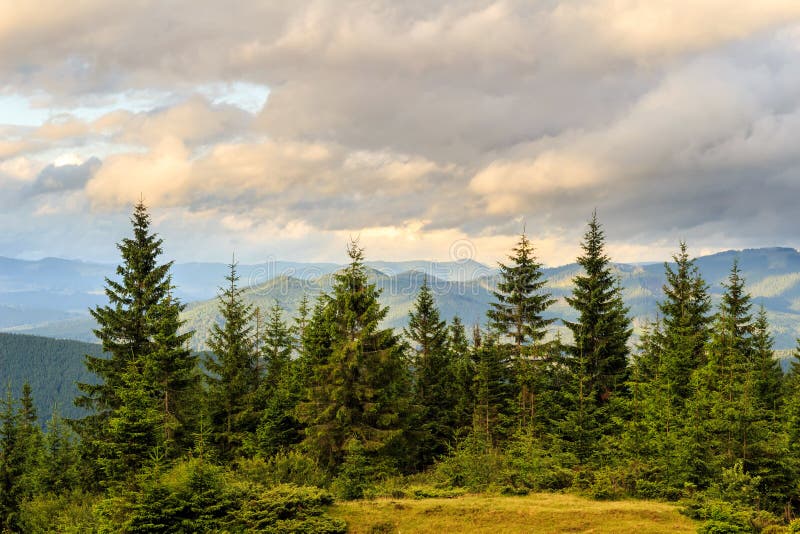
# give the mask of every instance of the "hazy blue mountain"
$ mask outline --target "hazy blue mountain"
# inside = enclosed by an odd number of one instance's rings
[[[50,258],[34,261],[20,260],[0,257],[0,329],[32,332],[44,335],[62,335],[83,340],[93,339],[90,333],[91,327],[87,327],[87,309],[105,302],[104,279],[115,275],[115,265]],[[225,263],[194,263],[174,264],[172,271],[176,290],[175,295],[185,302],[203,301],[214,297],[229,269]],[[319,262],[315,263],[267,260],[261,264],[239,264],[240,283],[245,287],[257,287],[274,278],[284,276],[304,280],[316,280],[341,268],[340,264]],[[492,270],[477,262],[469,260],[462,262],[435,262],[421,261],[368,263],[384,274],[394,274],[413,269],[421,271],[449,280],[466,280],[489,274]]]
[[[113,273],[113,267],[65,260],[43,260],[39,262],[0,260],[0,329],[32,334],[90,341],[92,324],[85,311],[88,306],[105,300],[101,290],[103,277]],[[457,314],[468,324],[483,322],[497,278],[496,270],[471,260],[464,262],[368,262],[374,280],[382,290],[382,302],[391,308],[386,324],[395,327],[403,327],[423,276],[428,276],[443,316],[449,319]],[[713,297],[718,299],[734,258],[738,258],[740,266],[756,305],[765,304],[779,349],[791,349],[800,333],[800,252],[790,248],[764,248],[724,252],[698,258],[697,263],[708,283]],[[276,301],[286,310],[287,317],[293,317],[304,292],[313,298],[330,288],[331,275],[341,266],[329,263],[267,262],[259,265],[241,265],[239,270],[247,301],[266,310]],[[179,297],[190,304],[185,313],[187,326],[196,330],[193,347],[203,349],[209,326],[217,319],[215,294],[229,268],[221,263],[192,263],[174,265],[174,277]],[[646,264],[617,264],[615,268],[623,286],[623,293],[637,329],[646,321],[654,319],[664,280],[663,263]],[[545,269],[549,290],[557,300],[550,312],[553,317],[573,319],[574,315],[564,299],[571,291],[571,281],[580,268],[575,264]],[[9,280],[18,280],[21,291],[9,292]],[[8,295],[26,299],[27,305],[18,302]],[[59,283],[48,281],[51,274]]]

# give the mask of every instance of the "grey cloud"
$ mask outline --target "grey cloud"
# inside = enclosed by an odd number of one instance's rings
[[[33,196],[37,195],[83,189],[88,180],[98,171],[102,164],[101,160],[95,157],[93,157],[80,164],[69,164],[57,166],[52,163],[40,171],[35,180],[28,189],[28,193]]]
[[[117,211],[144,187],[157,206],[190,212],[234,213],[282,225],[298,219],[324,231],[396,225],[415,219],[428,231],[456,229],[473,236],[515,233],[523,220],[543,234],[558,233],[571,240],[579,238],[586,216],[597,206],[610,238],[643,244],[678,234],[692,241],[769,239],[800,245],[787,221],[798,213],[789,199],[798,198],[800,158],[794,147],[800,131],[799,11],[795,2],[765,0],[758,9],[714,13],[715,2],[674,2],[680,23],[648,28],[650,18],[636,19],[642,9],[661,9],[654,4],[587,0],[583,2],[466,1],[462,2],[236,2],[232,5],[199,2],[98,2],[86,2],[57,17],[22,6],[0,36],[0,73],[18,93],[46,90],[54,105],[69,106],[132,88],[187,94],[199,83],[243,80],[270,86],[269,101],[258,117],[198,97],[149,112],[120,114],[102,133],[107,142],[137,147],[113,151],[100,169],[46,168],[31,186],[32,193],[85,187],[90,207]],[[62,145],[76,147],[90,134],[76,133]],[[8,144],[8,152],[17,155],[22,148]],[[86,127],[97,135],[98,123]]]

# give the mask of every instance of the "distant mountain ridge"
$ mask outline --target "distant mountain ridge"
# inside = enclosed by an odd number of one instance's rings
[[[48,259],[45,266],[31,266],[13,259],[22,292],[8,291],[15,278],[6,271],[7,260],[0,258],[0,329],[48,336],[93,341],[92,326],[85,307],[106,301],[102,291],[103,277],[113,275],[114,266]],[[483,323],[497,279],[498,270],[468,259],[463,262],[435,262],[417,261],[397,262],[367,261],[373,279],[382,291],[382,303],[391,307],[386,326],[402,327],[424,276],[428,277],[443,315],[447,320],[458,314],[467,324]],[[697,265],[709,285],[715,304],[722,292],[721,282],[727,278],[734,258],[738,258],[740,267],[756,306],[763,304],[767,309],[778,349],[791,349],[800,333],[800,252],[792,248],[773,247],[722,252],[697,258]],[[331,276],[341,265],[329,263],[268,262],[260,265],[241,265],[239,270],[246,301],[265,310],[277,301],[285,311],[287,319],[294,316],[304,293],[312,299],[331,288]],[[189,304],[184,314],[188,328],[194,329],[193,348],[204,349],[209,327],[217,320],[215,293],[229,270],[225,264],[193,263],[174,265],[173,273],[178,295]],[[623,287],[623,294],[636,328],[656,316],[656,302],[661,298],[664,273],[663,263],[614,264]],[[575,319],[564,298],[571,292],[571,280],[581,270],[577,264],[544,269],[548,289],[557,300],[548,313],[554,318]],[[64,266],[57,283],[49,283],[46,274],[53,265]],[[40,306],[49,295],[58,307],[52,309]],[[76,273],[78,281],[69,286],[70,277],[63,273]],[[13,324],[14,310],[18,310],[18,324]],[[34,272],[37,280],[26,280]]]

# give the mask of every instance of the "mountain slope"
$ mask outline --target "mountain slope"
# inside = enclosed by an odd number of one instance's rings
[[[14,397],[19,398],[23,384],[27,381],[31,386],[40,420],[44,422],[49,418],[56,404],[62,416],[75,417],[80,415],[81,411],[72,405],[72,401],[78,392],[75,382],[94,382],[94,376],[87,372],[83,362],[85,354],[102,355],[101,345],[68,340],[62,340],[35,336],[0,333],[0,381],[4,386],[11,385]]]

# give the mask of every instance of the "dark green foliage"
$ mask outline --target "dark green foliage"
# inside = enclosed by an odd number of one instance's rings
[[[214,355],[205,358],[204,365],[208,372],[206,379],[208,386],[208,411],[210,419],[211,440],[221,458],[230,459],[240,455],[248,434],[255,430],[258,420],[253,408],[253,403],[259,383],[258,355],[253,337],[253,308],[244,303],[241,296],[243,290],[236,285],[239,279],[236,269],[236,263],[232,263],[227,278],[228,286],[221,289],[219,296],[219,310],[223,324],[214,324],[208,346]]]
[[[680,491],[687,482],[699,479],[691,473],[708,469],[709,451],[703,449],[708,437],[704,420],[694,420],[695,411],[701,414],[700,406],[707,398],[695,398],[694,391],[701,376],[700,371],[706,364],[705,349],[709,333],[709,301],[706,285],[688,255],[685,243],[681,242],[679,252],[673,256],[676,266],[664,265],[667,283],[663,286],[664,298],[658,305],[662,315],[659,321],[645,328],[631,368],[629,415],[622,444],[644,473],[641,480],[651,493],[668,496]],[[656,484],[657,490],[648,485]]]
[[[451,389],[455,404],[453,408],[454,427],[458,431],[471,427],[473,420],[475,405],[473,386],[475,377],[475,364],[472,358],[471,350],[464,325],[457,315],[448,327],[448,340],[449,358],[453,381],[451,385]]]
[[[70,428],[61,417],[57,409],[54,409],[53,413],[47,424],[43,440],[43,455],[41,468],[37,476],[40,490],[57,494],[62,494],[79,486],[78,453],[75,435]]]
[[[29,383],[34,394],[35,409],[41,414],[49,414],[56,403],[62,408],[64,417],[76,417],[87,415],[85,411],[73,405],[73,400],[79,392],[74,382],[89,383],[97,378],[84,366],[84,355],[90,354],[100,357],[103,353],[100,345],[74,341],[16,334],[0,333],[0,383],[4,386],[10,382],[12,386],[12,394],[18,398],[22,393],[21,389],[24,383]]]
[[[302,427],[295,415],[295,409],[305,393],[301,366],[306,362],[299,360],[292,360],[291,356],[296,342],[291,330],[283,320],[281,308],[276,303],[271,310],[264,332],[261,353],[266,369],[266,375],[262,380],[258,393],[258,404],[264,407],[256,433],[259,454],[269,457],[300,441]],[[301,317],[300,322],[304,323],[306,319]]]
[[[565,299],[578,314],[577,322],[564,322],[573,334],[574,344],[570,347],[571,357],[568,363],[572,373],[572,383],[569,392],[569,412],[562,426],[563,438],[571,443],[572,451],[584,462],[599,453],[597,446],[603,433],[613,435],[617,431],[610,427],[613,421],[612,414],[615,403],[611,402],[616,395],[624,394],[628,371],[628,340],[632,332],[625,305],[622,300],[620,285],[611,268],[610,260],[604,251],[604,235],[595,213],[590,221],[581,246],[584,254],[577,259],[584,272],[574,278],[574,288],[572,296]]]
[[[663,354],[658,373],[662,382],[668,384],[673,394],[673,399],[678,399],[678,408],[690,394],[689,384],[692,372],[705,364],[705,346],[709,337],[710,311],[711,305],[707,286],[694,263],[689,258],[685,242],[681,242],[678,254],[674,255],[675,268],[665,263],[666,283],[663,287],[664,299],[657,305],[662,315],[663,333],[659,340]]]
[[[746,457],[749,433],[753,416],[753,378],[750,365],[752,346],[752,322],[750,296],[745,289],[736,260],[732,267],[727,284],[723,284],[726,290],[716,316],[712,339],[709,348],[709,380],[705,382],[706,390],[702,393],[712,399],[713,403],[711,416],[714,424],[713,451],[720,457],[722,467],[731,468],[737,461]]]
[[[546,328],[556,319],[544,319],[543,314],[552,303],[556,302],[544,291],[545,281],[542,274],[542,266],[535,258],[532,244],[524,233],[508,258],[513,262],[509,265],[500,263],[500,280],[493,294],[496,300],[487,314],[489,326],[503,336],[510,338],[515,349],[514,354],[519,360],[525,356],[523,347],[540,342],[546,334]]]
[[[624,389],[627,374],[628,340],[632,332],[625,305],[622,300],[621,291],[618,280],[613,273],[609,258],[604,251],[604,235],[595,213],[590,221],[582,243],[583,255],[576,260],[585,273],[575,277],[573,295],[566,299],[570,306],[578,312],[578,321],[565,323],[573,334],[574,344],[571,348],[575,376],[583,377],[583,395],[599,405],[607,405],[613,394]]]
[[[511,374],[511,351],[508,345],[498,344],[495,335],[483,336],[477,326],[474,333],[473,356],[475,373],[473,386],[474,396],[473,428],[489,438],[495,443],[507,438],[513,427],[514,417],[514,387]]]
[[[21,434],[21,417],[9,388],[4,398],[0,403],[0,526],[3,531],[15,531],[17,526],[19,507],[27,489],[23,484],[23,480],[25,473],[25,452]]]
[[[791,518],[800,502],[800,363],[784,378],[774,357],[773,337],[763,308],[753,319],[749,295],[736,262],[727,279],[718,313],[711,324],[709,291],[682,243],[667,271],[659,319],[644,328],[630,366],[628,360],[631,327],[596,215],[589,224],[570,302],[578,319],[567,323],[574,340],[566,346],[558,334],[546,342],[548,295],[544,291],[540,268],[524,234],[502,273],[487,332],[475,326],[471,343],[458,317],[447,327],[426,280],[421,287],[402,340],[385,322],[388,312],[355,241],[348,248],[351,265],[334,275],[332,289],[310,309],[306,298],[291,328],[277,302],[264,318],[245,301],[234,263],[218,301],[223,321],[214,327],[211,355],[204,361],[208,377],[203,384],[179,316],[183,306],[173,299],[168,265],[157,265],[162,243],[149,229],[149,219],[141,203],[134,212],[134,238],[121,241],[120,280],[106,282],[110,305],[93,310],[107,357],[87,356],[87,367],[97,379],[82,382],[78,402],[90,415],[71,422],[82,438],[79,442],[55,413],[42,434],[30,385],[22,385],[18,400],[10,391],[0,405],[0,528],[10,531],[125,532],[345,532],[345,524],[324,515],[332,497],[321,486],[346,499],[377,496],[450,497],[468,490],[511,494],[572,489],[602,500],[630,496],[684,501],[687,513],[703,521],[704,532],[754,532],[777,527],[779,512]]]
[[[353,438],[362,443],[368,456],[385,456],[401,437],[410,412],[408,371],[403,356],[403,348],[393,331],[378,327],[388,310],[378,304],[378,292],[374,284],[369,283],[363,263],[363,253],[356,243],[351,243],[347,249],[352,262],[346,269],[336,274],[333,294],[324,296],[316,317],[312,319],[314,335],[320,335],[320,344],[308,349],[314,375],[308,398],[300,407],[300,419],[306,426],[304,447],[328,469],[334,471],[344,459],[346,444]]]
[[[236,523],[248,532],[261,532],[275,534],[293,533],[302,534],[343,534],[347,531],[345,522],[326,516],[323,507],[332,504],[333,500],[329,493],[317,488],[300,487],[291,485],[280,485],[244,501],[240,510],[235,513]]]
[[[271,309],[265,328],[261,350],[261,357],[264,363],[266,375],[264,381],[268,390],[277,388],[282,379],[289,371],[294,342],[292,332],[283,319],[281,306],[276,302]]]
[[[775,417],[781,412],[784,389],[784,376],[779,362],[775,357],[773,349],[774,341],[769,329],[769,325],[765,308],[761,305],[753,326],[753,340],[752,367],[754,374],[754,395],[763,408],[770,411]]]
[[[172,263],[158,264],[158,258],[162,252],[162,240],[150,230],[150,218],[144,205],[141,201],[136,205],[132,219],[133,237],[124,239],[117,245],[123,260],[117,269],[118,280],[106,279],[106,295],[110,304],[90,310],[98,325],[95,332],[109,358],[86,355],[86,368],[97,376],[98,383],[78,383],[82,395],[75,399],[75,404],[90,411],[89,415],[71,423],[81,438],[83,454],[89,465],[103,466],[107,477],[122,478],[131,474],[124,469],[141,465],[145,454],[151,442],[173,447],[174,437],[183,433],[188,421],[181,419],[190,411],[179,403],[180,399],[189,397],[187,390],[197,359],[184,347],[192,333],[178,334],[182,324],[178,316],[185,306],[170,296],[173,288],[169,271]],[[134,447],[129,444],[145,432],[149,443]],[[142,424],[134,421],[141,416],[147,421]],[[125,406],[135,398],[135,406]],[[135,434],[125,435],[126,428]],[[157,424],[154,413],[159,413]],[[95,476],[104,477],[95,470]]]
[[[455,369],[450,360],[451,354],[448,345],[448,330],[445,321],[441,319],[435,304],[433,294],[424,280],[414,307],[409,315],[409,325],[404,331],[405,336],[409,339],[412,345],[412,357],[411,362],[414,378],[414,402],[419,408],[417,415],[418,420],[413,426],[419,452],[417,467],[428,465],[437,457],[445,453],[456,432],[457,424],[455,409],[458,402],[458,390],[454,390]]]
[[[121,405],[108,416],[105,434],[108,440],[103,455],[96,460],[109,480],[122,480],[129,474],[138,472],[149,460],[156,448],[164,444],[162,437],[162,415],[157,404],[153,402],[154,393],[152,385],[135,361],[130,361],[128,371],[123,374],[118,398]]]
[[[510,338],[514,384],[518,392],[518,409],[522,424],[543,427],[537,419],[541,390],[546,381],[543,376],[546,357],[546,350],[542,343],[548,327],[555,319],[542,316],[555,301],[544,289],[546,281],[543,277],[541,264],[535,258],[532,244],[524,233],[509,257],[511,265],[500,264],[500,280],[493,294],[496,300],[487,314],[489,326],[501,336],[501,343]]]

